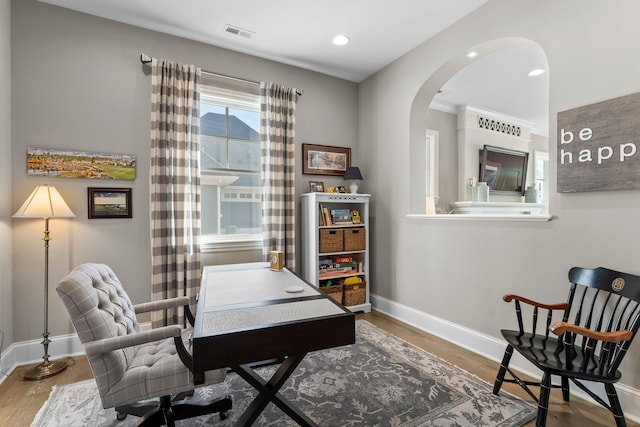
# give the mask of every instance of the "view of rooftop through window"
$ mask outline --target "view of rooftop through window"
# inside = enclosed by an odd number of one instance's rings
[[[261,199],[262,191],[260,173],[260,126],[259,99],[255,97],[247,99],[247,94],[239,94],[235,99],[230,91],[224,91],[219,97],[207,90],[202,96],[200,110],[201,158],[202,180],[202,235],[211,240],[244,240],[258,237],[261,232]]]

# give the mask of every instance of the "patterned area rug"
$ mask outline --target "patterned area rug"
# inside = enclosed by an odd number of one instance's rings
[[[292,401],[320,426],[520,426],[534,418],[536,409],[527,403],[504,392],[499,396],[492,395],[490,385],[476,377],[364,321],[357,321],[357,341],[354,345],[310,353],[289,379],[281,391],[285,397]],[[123,422],[116,421],[114,409],[103,410],[93,379],[55,388],[31,425],[37,427],[72,426],[131,426],[138,418],[129,415]],[[199,400],[228,394],[232,396],[234,407],[228,419],[221,422],[217,414],[177,422],[181,426],[231,426],[255,396],[255,391],[243,380],[232,372],[223,384],[197,389],[194,397]],[[262,426],[296,426],[293,422],[273,404],[269,404],[255,425]],[[268,379],[276,368],[272,366],[260,369],[261,375]]]

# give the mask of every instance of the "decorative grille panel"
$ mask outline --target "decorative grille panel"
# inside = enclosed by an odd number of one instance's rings
[[[521,127],[516,125],[510,124],[493,119],[488,118],[480,116],[478,116],[478,128],[484,129],[496,132],[514,136],[521,136]]]

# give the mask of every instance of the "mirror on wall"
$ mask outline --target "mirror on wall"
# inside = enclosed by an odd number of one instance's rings
[[[532,42],[519,40],[513,47],[503,42],[499,48],[484,49],[479,47],[474,58],[466,58],[466,63],[459,61],[459,68],[446,64],[450,75],[439,73],[438,78],[444,81],[429,105],[425,128],[439,133],[439,155],[435,167],[439,167],[439,189],[430,191],[438,194],[442,205],[461,200],[466,200],[470,191],[466,187],[472,178],[478,179],[480,175],[480,160],[479,155],[484,144],[528,153],[527,185],[537,184],[542,191],[548,192],[548,166],[549,93],[548,64],[543,49]],[[507,201],[521,201],[514,195],[496,193],[497,201],[502,197]],[[425,163],[425,177],[433,176],[432,163]],[[419,150],[412,141],[412,153]],[[542,162],[547,153],[547,164]],[[491,126],[481,126],[491,121]],[[424,86],[435,83],[427,81]],[[549,200],[546,193],[543,200]]]

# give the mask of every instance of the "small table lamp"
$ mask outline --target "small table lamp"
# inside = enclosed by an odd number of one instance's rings
[[[24,376],[24,380],[38,380],[56,375],[66,369],[67,363],[59,360],[55,361],[49,361],[48,346],[50,342],[48,328],[48,258],[49,242],[51,238],[49,235],[49,218],[70,218],[75,216],[55,187],[46,185],[41,185],[36,187],[24,203],[16,212],[13,216],[15,218],[41,218],[45,220],[44,241],[45,252],[44,287],[44,324],[43,341],[44,351],[43,362],[33,367],[26,370]]]
[[[358,186],[355,181],[363,179],[362,175],[358,167],[349,167],[346,171],[344,177],[345,180],[351,180],[351,184],[349,185],[350,193],[357,194]]]

